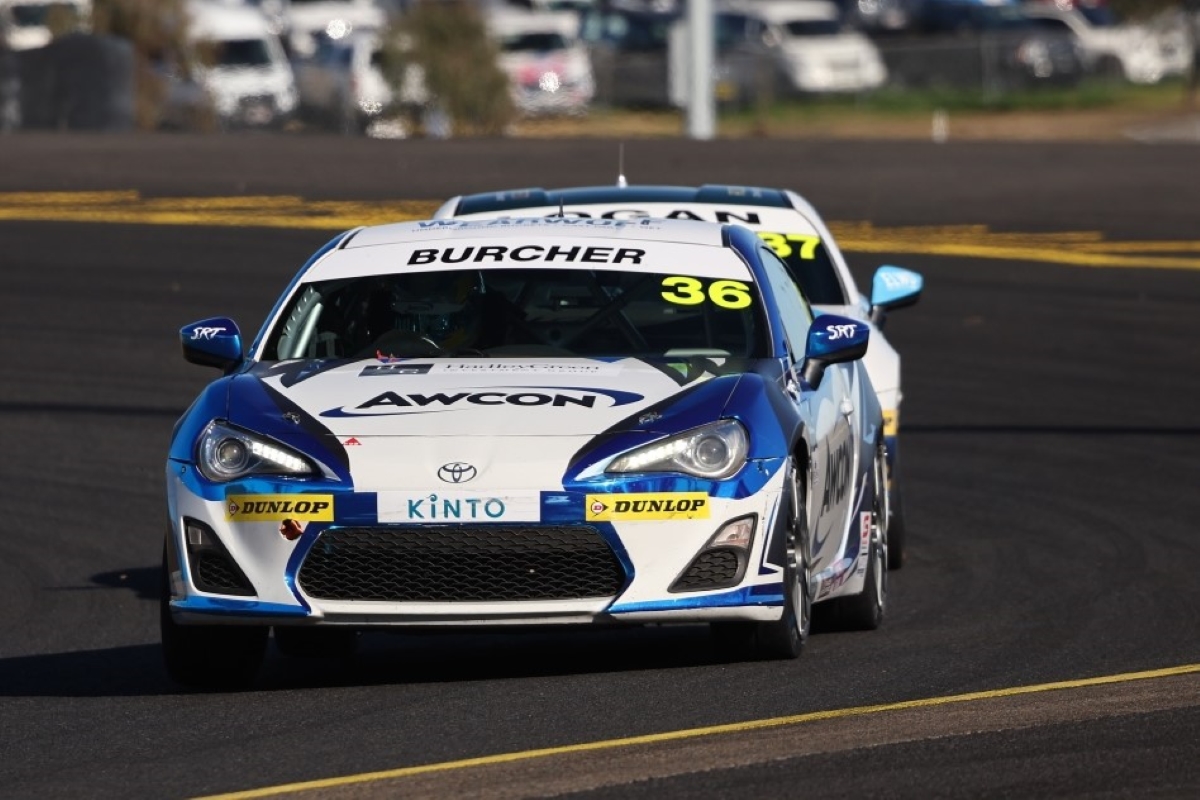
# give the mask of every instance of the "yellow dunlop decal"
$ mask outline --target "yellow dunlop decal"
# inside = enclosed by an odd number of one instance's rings
[[[892,410],[885,410],[883,413],[883,427],[885,436],[897,436],[899,427],[898,411]]]
[[[253,522],[293,520],[309,522],[333,522],[333,494],[310,494],[306,495],[288,494],[281,495],[263,494],[227,495],[225,520],[233,522]]]
[[[702,492],[670,493],[590,494],[586,496],[586,521],[638,521],[684,519],[706,519],[711,517],[707,494]]]

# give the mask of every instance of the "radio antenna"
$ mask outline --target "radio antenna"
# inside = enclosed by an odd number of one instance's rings
[[[560,195],[560,201],[559,206],[558,217],[562,218],[565,217],[564,200]]]
[[[619,144],[619,172],[617,180],[617,186],[620,188],[626,188],[628,184],[625,176],[624,165],[624,144],[623,142]]]

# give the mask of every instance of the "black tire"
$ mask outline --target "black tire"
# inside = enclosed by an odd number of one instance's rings
[[[899,474],[899,456],[897,443],[897,452],[893,453],[891,465],[885,477],[888,492],[887,527],[887,566],[889,570],[897,570],[903,567],[906,561],[906,552],[907,536]],[[884,468],[887,469],[887,461]]]
[[[887,555],[890,543],[889,518],[887,503],[886,485],[877,481],[877,486],[885,486],[884,491],[876,491],[872,511],[872,527],[867,570],[865,576],[863,591],[858,594],[829,601],[822,607],[823,627],[839,630],[873,630],[878,628],[882,622],[886,611],[888,566]],[[877,449],[875,470],[877,478],[886,474],[886,454],[881,444]]]
[[[263,661],[269,629],[265,626],[181,625],[175,622],[170,611],[170,596],[167,558],[165,546],[160,585],[160,636],[165,669],[171,680],[185,687],[207,689],[237,690],[251,688]]]
[[[358,647],[358,632],[353,629],[330,627],[309,627],[275,626],[273,634],[276,649],[283,655],[294,658],[348,658],[353,656]]]
[[[811,584],[812,565],[805,507],[805,489],[801,477],[793,468],[790,473],[791,489],[788,496],[785,523],[784,611],[780,620],[765,622],[727,622],[711,624],[712,633],[717,652],[726,657],[746,657],[765,660],[795,659],[801,655],[811,628],[813,602]]]
[[[891,511],[887,542],[887,565],[889,570],[897,570],[902,568],[907,560],[906,551],[907,533],[901,493],[896,486],[891,493]]]

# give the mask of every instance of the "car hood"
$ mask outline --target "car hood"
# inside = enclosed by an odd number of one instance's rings
[[[790,37],[781,47],[788,57],[795,60],[818,60],[861,59],[865,62],[878,60],[878,54],[866,39],[853,31],[840,34],[824,36]]]
[[[230,398],[230,420],[311,453],[330,452],[347,468],[359,490],[428,485],[430,471],[450,463],[465,462],[480,471],[474,489],[559,479],[573,455],[602,435],[629,431],[631,444],[718,418],[744,368],[709,358],[684,358],[677,361],[465,358],[449,359],[292,361],[258,365],[234,380]],[[504,463],[504,475],[489,471],[489,465]]]

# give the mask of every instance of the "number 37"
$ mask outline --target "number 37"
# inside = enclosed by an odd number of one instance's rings
[[[681,305],[698,305],[708,300],[718,307],[729,309],[741,309],[751,305],[750,289],[747,284],[732,280],[716,280],[709,285],[706,292],[703,283],[695,278],[682,276],[666,277],[662,283],[663,290],[662,297],[669,302]]]

